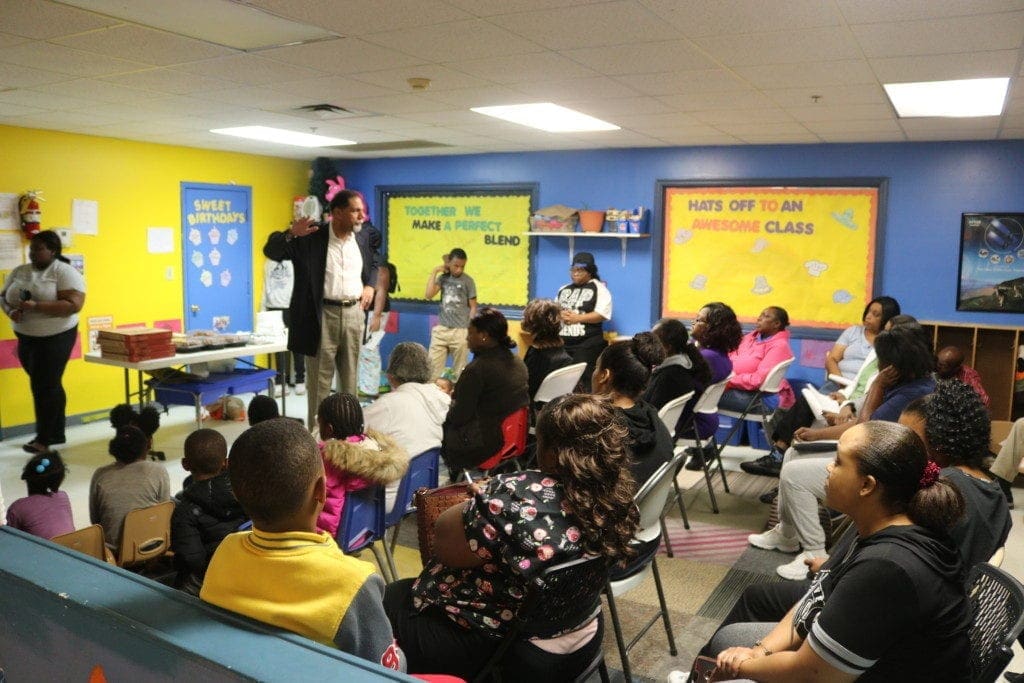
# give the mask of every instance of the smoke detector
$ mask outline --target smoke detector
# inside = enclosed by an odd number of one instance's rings
[[[417,77],[412,77],[406,80],[413,91],[426,91],[430,85],[431,81],[429,78]]]

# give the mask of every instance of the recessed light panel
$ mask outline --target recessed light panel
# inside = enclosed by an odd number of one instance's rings
[[[356,142],[342,139],[263,126],[244,126],[227,128],[211,129],[210,132],[219,134],[303,147],[318,147],[348,145],[356,144]]]
[[[582,113],[551,103],[533,103],[526,104],[495,106],[472,108],[472,111],[526,126],[557,133],[619,130],[620,127]]]
[[[1002,111],[1009,80],[1008,78],[975,79],[906,83],[884,84],[885,89],[900,118],[926,117],[970,117],[999,116]]]

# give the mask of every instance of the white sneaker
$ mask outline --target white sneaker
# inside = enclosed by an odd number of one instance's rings
[[[809,567],[804,561],[820,557],[827,557],[827,553],[822,549],[817,550],[806,550],[800,553],[789,563],[778,566],[776,570],[777,574],[783,578],[789,580],[802,580],[807,578]]]
[[[294,387],[294,393],[297,395],[306,395],[306,388],[304,383],[297,383]]]
[[[752,545],[756,547],[768,550],[778,550],[784,552],[797,552],[800,548],[798,540],[794,537],[784,536],[778,524],[775,527],[761,534],[753,534],[748,536],[748,542]]]
[[[283,385],[279,385],[275,384],[274,387],[273,397],[277,398],[280,397],[285,396],[289,393],[287,387]]]

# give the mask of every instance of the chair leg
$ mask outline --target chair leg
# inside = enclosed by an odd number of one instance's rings
[[[390,567],[380,548],[378,548],[377,543],[375,542],[370,545],[370,548],[374,555],[383,577],[386,583],[389,583],[395,580],[393,577],[389,577],[390,571]]]
[[[665,628],[668,641],[670,654],[675,657],[678,653],[671,626],[670,619],[664,594],[659,571],[657,567],[656,558],[653,558],[651,564],[654,578]]]
[[[397,538],[399,534],[399,529],[404,521],[405,517],[404,515],[391,530],[392,535],[390,542],[390,550],[392,554],[393,554],[397,545]]]
[[[719,509],[713,487],[710,471],[712,464],[716,459],[720,460],[718,452],[717,444],[713,436],[706,442],[714,447],[715,454],[712,459],[704,457],[704,449],[706,444],[702,444],[699,437],[695,438],[696,447],[701,455],[702,468],[706,484],[713,513],[718,514]]]
[[[715,444],[715,457],[718,470],[723,482],[723,486],[726,493],[730,493],[730,491],[726,477],[723,463],[721,457],[721,449],[718,447],[716,437],[712,436],[713,443]]]
[[[624,640],[616,606],[610,584],[607,584],[605,592],[608,603],[609,610],[623,669],[625,680],[630,683],[632,682],[631,672],[628,655]]]
[[[605,660],[604,662],[603,658],[599,665],[599,670],[600,679],[602,683],[610,683],[610,679],[608,670]]]
[[[394,581],[398,580],[398,576],[392,548],[387,541],[387,533],[385,530],[385,538],[381,539],[381,543],[391,576],[391,580]]]

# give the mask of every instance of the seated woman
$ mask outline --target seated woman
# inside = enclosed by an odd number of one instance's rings
[[[436,560],[428,563],[417,579],[406,579],[388,585],[383,601],[399,645],[407,656],[409,673],[447,673],[471,681],[500,642],[522,604],[527,584],[549,567],[587,556],[602,556],[611,564],[627,559],[631,554],[630,544],[639,516],[631,499],[637,487],[628,469],[627,427],[613,406],[591,395],[569,395],[548,404],[538,416],[537,429],[539,469],[496,476],[483,485],[466,504],[447,509],[436,521]],[[534,632],[527,623],[524,640],[511,649],[501,668],[502,680],[540,683],[572,680],[586,668],[602,645],[599,595],[603,585],[598,583],[558,632]]]
[[[885,329],[889,320],[900,313],[900,305],[893,297],[881,296],[871,300],[865,308],[862,317],[862,324],[849,327],[840,336],[825,358],[826,374],[841,376],[851,382],[856,381],[866,364],[875,358],[873,347],[875,336]],[[816,418],[813,406],[817,404],[813,399],[813,392],[836,401],[846,400],[847,396],[838,392],[844,387],[830,379],[820,389],[806,388],[797,396],[795,404],[774,425],[772,440],[780,451],[784,451],[792,443],[793,433],[801,427],[811,426]]]
[[[742,623],[723,628],[711,643],[719,664],[712,680],[942,681],[969,681],[970,639],[970,609],[963,590],[964,572],[958,553],[947,544],[947,531],[962,515],[965,503],[956,488],[939,475],[939,467],[928,460],[924,445],[909,427],[890,422],[868,422],[851,428],[840,438],[838,452],[829,468],[825,503],[851,517],[858,537],[847,553],[833,556],[819,571],[806,595],[777,623]]]
[[[806,576],[805,560],[825,556],[825,535],[818,513],[818,500],[823,497],[828,465],[832,458],[833,441],[855,425],[870,420],[896,422],[904,408],[913,400],[934,391],[935,384],[932,378],[933,356],[918,332],[910,326],[900,326],[878,335],[875,345],[880,371],[856,420],[817,430],[803,428],[795,434],[802,442],[827,441],[816,453],[802,455],[800,451],[810,448],[800,443],[787,450],[781,474],[778,498],[779,524],[767,532],[749,536],[748,541],[756,547],[787,552],[803,549],[794,560],[778,567],[776,572],[785,579],[800,580]]]
[[[781,362],[794,357],[789,341],[790,337],[786,328],[789,324],[788,313],[781,307],[772,306],[763,310],[757,320],[755,329],[743,337],[738,349],[730,354],[734,373],[719,403],[720,409],[739,412],[743,410],[774,367]],[[793,393],[789,383],[783,380],[779,393],[762,397],[759,404],[752,407],[751,414],[770,413],[779,407],[787,408],[794,403]],[[756,460],[741,463],[741,467],[745,472],[769,476],[778,476],[782,460],[773,452]]]
[[[649,383],[643,394],[643,399],[658,410],[670,401],[691,392],[693,396],[684,407],[672,433],[675,439],[682,439],[693,418],[693,407],[711,381],[711,370],[697,346],[690,344],[685,325],[679,320],[664,317],[653,327],[652,332],[661,345],[666,355],[664,360],[652,371]]]
[[[511,351],[517,345],[508,335],[508,325],[502,313],[491,307],[481,307],[468,325],[467,342],[475,358],[464,369],[455,386],[450,407],[443,428],[442,456],[451,471],[474,467],[498,452],[503,442],[501,426],[504,419],[513,412],[528,405],[528,373],[523,361]]]
[[[674,441],[655,408],[640,397],[651,375],[650,368],[658,366],[664,358],[663,348],[650,332],[640,332],[628,341],[617,341],[606,348],[598,357],[592,379],[593,393],[606,395],[612,404],[625,419],[629,428],[628,446],[632,455],[631,472],[640,487],[664,463],[673,457]]]
[[[450,406],[450,396],[442,391],[431,379],[432,371],[427,349],[415,342],[399,342],[391,352],[386,373],[391,390],[362,410],[367,430],[373,429],[394,439],[410,458],[430,449],[440,447],[442,439],[442,425]],[[400,480],[387,485],[388,510],[392,508]]]
[[[564,343],[560,335],[561,325],[561,307],[552,299],[536,299],[529,302],[523,312],[522,331],[530,337],[530,344],[524,356],[524,362],[528,371],[528,391],[532,401],[546,376],[553,371],[570,365],[574,362],[565,349]]]

